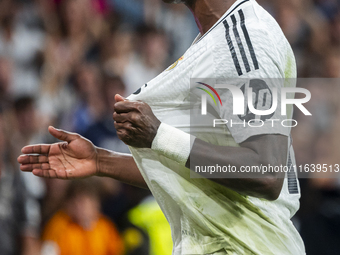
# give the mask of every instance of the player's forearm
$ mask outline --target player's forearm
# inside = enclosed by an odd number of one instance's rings
[[[246,167],[261,166],[275,166],[284,165],[286,161],[287,143],[287,137],[276,135],[269,135],[255,138],[257,140],[244,143],[242,147],[238,147],[218,146],[210,144],[196,138],[190,153],[190,158],[187,162],[187,167],[191,166],[191,169],[195,169],[196,166],[231,166],[237,171],[224,172],[219,174],[215,174],[214,178],[207,177],[215,182],[219,183],[242,194],[273,200],[277,199],[282,187],[283,179],[283,173],[267,173],[259,172],[247,173],[243,171]]]
[[[143,188],[148,189],[148,187],[143,178],[132,156],[128,154],[124,154],[111,151],[100,148],[97,148],[97,168],[98,176],[103,176],[110,177],[128,184],[139,187]]]
[[[215,172],[212,179],[212,175],[201,173],[205,178],[210,179],[236,191],[242,194],[273,200],[277,199],[282,187],[283,182],[282,173],[246,173],[242,172],[242,167],[248,167],[266,165],[276,166],[285,164],[287,159],[287,149],[288,141],[286,136],[280,135],[264,135],[254,136],[239,145],[242,147],[219,146],[208,143],[194,137],[174,127],[162,123],[159,127],[156,135],[152,143],[152,149],[165,156],[174,160],[180,164],[195,170],[198,166],[207,169],[212,166],[230,166],[237,171],[222,172],[218,174]]]

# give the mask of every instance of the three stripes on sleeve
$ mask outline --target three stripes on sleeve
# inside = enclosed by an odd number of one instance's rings
[[[226,38],[233,60],[236,69],[239,76],[243,75],[242,69],[248,73],[252,70],[259,70],[259,65],[254,48],[249,35],[245,22],[245,17],[242,9],[238,11],[239,19],[239,25],[235,14],[231,15],[228,23],[227,18],[223,21],[226,31]],[[236,41],[236,45],[234,45],[232,38],[231,29]],[[243,61],[244,70],[241,66],[240,61]],[[250,55],[251,60],[246,56],[248,51],[248,56]],[[242,42],[241,36],[245,39]],[[238,47],[239,53],[238,52],[235,47]],[[241,33],[239,32],[239,28],[241,28]]]

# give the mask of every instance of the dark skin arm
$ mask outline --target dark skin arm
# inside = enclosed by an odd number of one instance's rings
[[[22,149],[23,154],[18,159],[22,171],[30,171],[34,174],[41,177],[65,179],[82,178],[95,175],[102,176],[107,176],[138,187],[148,188],[131,155],[117,153],[96,147],[88,140],[75,133],[71,133],[50,127],[49,132],[55,137],[65,142],[48,145],[33,145],[27,146]],[[276,165],[284,165],[286,161],[287,143],[287,138],[280,135],[265,135],[253,137],[239,145],[242,147],[223,147],[210,144],[196,138],[190,157],[199,159],[196,163],[200,165],[229,165],[239,166],[267,164]],[[117,95],[115,109],[113,116],[119,138],[127,144],[138,148],[150,148],[159,126],[160,122],[155,116],[147,103],[128,101]],[[245,177],[236,174],[229,174],[226,178],[210,179],[244,195],[248,195],[275,201],[278,196],[282,187],[283,179],[280,174],[270,174]],[[189,159],[187,164],[189,168]]]
[[[276,166],[285,166],[287,157],[287,137],[280,135],[260,135],[249,138],[238,147],[217,146],[205,142],[199,139],[195,139],[190,155],[196,165],[201,166],[210,166],[218,164],[219,166],[228,165],[236,166],[237,170],[240,170],[241,166]],[[242,194],[262,198],[269,200],[276,200],[278,197],[282,188],[284,175],[284,172],[274,173],[244,173],[236,172],[234,173],[223,173],[210,180],[216,182],[234,190]],[[192,163],[189,159],[185,165],[189,168]],[[191,166],[193,170],[195,166]],[[223,179],[223,175],[227,177]]]
[[[229,165],[236,166],[237,170],[242,166],[256,166],[265,165],[278,166],[286,164],[288,138],[281,135],[259,135],[251,138],[240,144],[240,147],[217,146],[212,144],[207,143],[199,139],[196,139],[191,150],[190,157],[195,159],[195,165]],[[153,140],[157,132],[160,122],[154,115],[151,109],[146,103],[133,101],[128,101],[117,95],[116,99],[115,112],[113,116],[119,138],[127,144],[135,147],[144,148],[150,148]],[[244,175],[238,173],[229,173],[221,178],[211,178],[211,180],[236,191],[242,194],[262,198],[269,200],[274,200],[278,198],[283,184],[283,173],[270,173],[264,174],[260,173]],[[190,160],[188,159],[186,166],[190,168]],[[195,167],[191,165],[192,170]]]
[[[93,176],[106,176],[142,188],[148,188],[136,165],[134,160],[131,155],[118,153],[110,151],[94,146],[91,142],[80,135],[49,127],[49,132],[55,137],[63,141],[58,143],[51,144],[31,145],[25,147],[21,150],[24,155],[18,156],[18,162],[21,164],[20,169],[23,171],[31,172],[36,176],[48,178],[71,179],[83,178]]]

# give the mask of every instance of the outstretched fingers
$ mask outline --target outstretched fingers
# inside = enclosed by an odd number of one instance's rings
[[[23,171],[31,171],[34,169],[43,169],[45,170],[50,169],[49,161],[47,156],[45,155],[20,155],[17,160],[21,165],[20,164],[20,169]]]
[[[44,163],[48,163],[49,161],[48,156],[44,155],[20,155],[17,160],[20,164],[27,164]]]
[[[22,148],[22,153],[27,154],[48,154],[50,150],[51,145],[45,144],[37,144],[35,145],[29,145]]]
[[[31,172],[35,169],[48,170],[50,170],[50,164],[48,163],[44,163],[40,164],[39,163],[35,164],[24,164],[20,165],[20,170],[28,172],[27,171]]]

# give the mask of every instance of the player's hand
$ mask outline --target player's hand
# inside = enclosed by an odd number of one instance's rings
[[[23,155],[19,156],[17,160],[21,164],[19,168],[23,171],[31,171],[34,175],[42,177],[66,179],[81,178],[91,176],[97,173],[97,166],[96,162],[97,158],[97,153],[96,148],[90,141],[75,133],[71,133],[51,127],[49,127],[49,132],[55,137],[65,142],[50,144],[32,145],[24,147],[22,150]]]
[[[153,140],[157,133],[158,128],[161,123],[156,117],[153,113],[149,105],[143,102],[137,101],[129,101],[125,99],[120,95],[116,95],[115,98],[117,103],[114,105],[114,109],[113,118],[115,121],[115,128],[116,128],[118,137],[126,144],[134,147],[143,148],[150,148]]]

